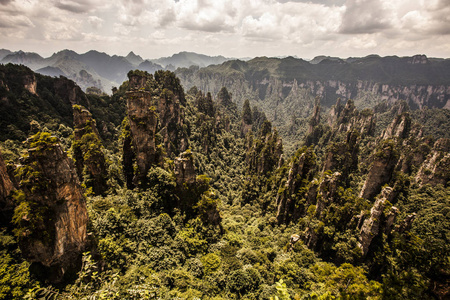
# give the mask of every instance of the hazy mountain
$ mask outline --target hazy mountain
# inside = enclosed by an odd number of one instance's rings
[[[131,64],[136,65],[138,65],[144,61],[141,56],[137,55],[132,51],[125,57]]]
[[[325,56],[321,55],[323,56],[317,56],[313,58],[313,59],[309,61],[312,64],[317,64],[323,61],[324,60],[339,61],[343,61],[342,59],[338,57]]]
[[[126,76],[129,71],[135,69],[140,69],[152,73],[158,70],[165,69],[174,70],[179,67],[188,67],[192,65],[203,67],[213,64],[220,64],[228,59],[221,56],[214,57],[190,52],[182,52],[169,57],[162,58],[151,61],[145,59],[131,51],[126,57],[116,55],[112,56],[105,53],[92,50],[80,55],[74,51],[66,49],[55,53],[48,58],[44,58],[35,53],[27,53],[22,51],[14,52],[4,49],[0,49],[0,63],[7,64],[5,63],[23,64],[35,71],[45,75],[56,76],[62,75],[77,82],[83,90],[91,86],[97,87],[108,93],[113,86],[119,86],[122,82],[126,80]]]
[[[138,65],[137,69],[149,72],[149,73],[153,73],[158,70],[163,70],[164,68],[160,65],[152,62],[152,61],[147,60],[145,61],[144,61]]]
[[[172,65],[175,69],[181,67],[189,67],[195,65],[201,67],[205,67],[209,65],[221,64],[226,61],[231,59],[220,56],[215,56],[213,57],[205,55],[192,52],[182,52],[175,54],[170,57],[166,57],[152,60],[153,62],[161,65],[165,67]]]
[[[30,52],[17,51],[17,52],[12,53],[5,56],[1,61],[3,63],[23,64],[33,69],[44,67],[44,58],[40,56],[40,55],[36,53]]]
[[[132,64],[124,57],[113,55],[115,56],[110,56],[104,53],[92,50],[88,52],[80,55],[80,59],[79,60],[89,66],[93,69],[101,76],[111,81],[119,83],[123,82],[126,78],[126,74],[131,70],[136,67]]]
[[[0,49],[0,60],[1,60],[6,56],[13,53],[12,51],[5,49]]]
[[[54,67],[49,66],[36,70],[37,73],[41,73],[40,74],[49,76],[54,77],[64,76],[65,75],[63,71],[57,67]]]

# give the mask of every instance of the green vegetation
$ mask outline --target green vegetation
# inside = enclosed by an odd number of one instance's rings
[[[1,146],[6,161],[17,164],[16,179],[23,189],[12,192],[15,209],[9,221],[0,221],[0,299],[258,299],[430,299],[448,296],[448,281],[450,266],[450,186],[446,183],[421,185],[416,179],[420,167],[433,150],[433,138],[415,136],[416,123],[407,129],[411,132],[401,137],[379,138],[380,129],[369,130],[372,114],[381,117],[383,130],[397,115],[386,106],[358,111],[351,101],[327,126],[326,121],[314,122],[300,115],[291,122],[305,137],[308,126],[312,127],[307,138],[291,140],[289,145],[302,145],[284,155],[281,134],[261,109],[267,107],[222,88],[217,96],[192,87],[186,94],[172,72],[159,71],[152,75],[142,71],[130,71],[130,82],[125,82],[112,97],[88,95],[92,118],[80,127],[72,128],[73,112],[68,112],[55,122],[66,125],[49,127],[38,122],[41,129],[27,140],[25,152],[19,153],[18,146],[28,134],[28,129],[17,135],[8,135]],[[33,159],[58,145],[70,152],[76,164],[80,162],[89,217],[89,243],[83,255],[77,276],[55,287],[41,278],[21,255],[19,244],[28,235],[44,239],[51,229],[44,225],[53,213],[31,195],[38,194],[45,198],[52,184],[41,170],[45,165]],[[165,126],[152,133],[161,159],[151,165],[144,176],[145,184],[135,184],[138,139],[133,138],[125,106],[126,98],[149,93],[153,96],[150,108]],[[248,63],[238,61],[225,63],[228,72],[239,73],[249,64],[255,64],[255,75],[264,79],[266,59],[274,69],[285,63],[280,76],[292,77],[295,68],[301,68],[305,64],[289,58],[282,60],[260,58]],[[379,188],[391,193],[366,199],[359,196],[373,166],[379,166],[388,161],[393,163],[394,171]],[[439,110],[410,113],[413,122],[436,115],[436,119],[424,124],[423,133],[446,137],[445,132],[430,128],[436,124],[448,125],[447,113]],[[181,111],[173,120],[162,114],[157,103]],[[362,252],[362,231],[371,233],[367,254]],[[188,146],[180,151],[181,139],[188,137]],[[432,178],[436,172],[430,166],[425,173]],[[85,104],[79,103],[72,109],[82,112]],[[42,77],[51,86],[53,79]],[[244,135],[242,130],[244,125],[250,126]],[[298,137],[296,130],[287,136]],[[103,182],[94,180],[99,173]],[[24,111],[24,118],[30,117],[30,112]]]

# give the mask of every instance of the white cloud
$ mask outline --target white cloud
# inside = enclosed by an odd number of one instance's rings
[[[45,47],[56,47],[69,40],[71,45],[84,49],[91,47],[103,51],[112,52],[119,44],[117,40],[126,41],[127,50],[139,49],[148,52],[153,57],[157,57],[156,50],[164,57],[178,50],[207,51],[228,56],[277,55],[293,54],[311,57],[320,54],[356,56],[375,52],[391,54],[409,53],[408,51],[448,56],[450,39],[450,0],[246,0],[158,0],[112,0],[107,2],[100,0],[0,0],[0,35],[2,39],[2,47],[8,47],[10,41],[23,39],[22,44],[39,47],[36,51]]]
[[[93,1],[87,0],[54,0],[53,2],[56,7],[62,10],[65,10],[69,12],[76,13],[85,13],[90,11],[94,9],[97,3]]]
[[[375,33],[391,27],[392,18],[391,13],[385,6],[383,1],[379,0],[347,0],[345,5],[346,9],[342,19],[342,24],[340,29],[341,33],[348,34],[354,34]]]
[[[94,28],[96,29],[101,28],[104,22],[104,20],[96,16],[89,16],[88,19],[89,24]]]
[[[0,28],[7,28],[16,29],[19,27],[34,27],[34,25],[30,19],[28,17],[19,15],[5,15],[7,16],[3,16],[0,20]]]

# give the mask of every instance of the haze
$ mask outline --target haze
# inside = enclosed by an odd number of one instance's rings
[[[162,0],[158,1],[142,0],[127,1],[123,0],[104,1],[94,0],[0,0],[0,49],[31,51],[46,56],[63,49],[71,49],[80,53],[93,49],[111,54],[126,55],[131,50],[145,58],[168,56],[181,51],[192,51],[209,55],[223,55],[229,57],[277,56],[290,55],[306,58],[322,55],[346,57],[373,54],[406,56],[420,53],[432,57],[450,57],[450,0],[423,1],[419,0],[366,0],[284,1],[266,0],[262,1],[222,0]]]

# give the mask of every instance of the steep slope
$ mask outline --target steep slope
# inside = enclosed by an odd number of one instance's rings
[[[16,171],[19,182],[19,190],[14,196],[16,206],[13,219],[15,226],[20,248],[25,258],[33,264],[40,277],[47,278],[53,282],[60,282],[68,272],[72,276],[81,266],[81,253],[85,250],[87,241],[87,230],[88,218],[85,200],[72,160],[68,158],[62,149],[57,138],[52,136],[48,133],[38,133],[27,140],[27,153]]]
[[[9,64],[0,66],[0,99],[1,127],[0,132],[1,140],[14,139],[24,140],[32,128],[32,124],[36,123],[43,128],[47,128],[55,131],[61,129],[60,126],[72,127],[73,121],[72,105],[76,104],[81,105],[89,109],[101,126],[100,135],[109,135],[120,122],[125,113],[125,104],[123,99],[121,100],[119,95],[103,98],[93,95],[87,95],[82,92],[81,88],[72,81],[64,77],[54,78],[37,74],[26,67]]]
[[[48,134],[38,135],[48,142],[41,153],[32,147],[21,161],[21,182],[26,197],[15,196],[16,205],[31,199],[41,203],[41,188],[49,192],[46,199],[54,201],[52,186],[56,179],[40,180],[45,172],[52,173],[54,164],[65,161],[60,178],[78,178],[71,160],[55,150],[73,143],[72,155],[78,162],[94,153],[104,155],[106,163],[106,193],[92,193],[84,176],[87,210],[89,217],[88,236],[92,238],[83,256],[83,267],[71,284],[52,288],[38,275],[35,282],[28,278],[20,282],[9,274],[29,268],[15,249],[10,228],[0,229],[1,276],[8,287],[17,287],[17,295],[23,296],[27,291],[37,296],[58,294],[61,299],[106,298],[110,299],[181,298],[269,299],[274,297],[317,298],[428,299],[448,297],[450,219],[448,214],[450,190],[448,183],[448,140],[424,135],[433,132],[418,124],[404,101],[392,106],[381,104],[372,109],[358,109],[354,101],[338,101],[327,113],[318,99],[311,99],[311,114],[303,124],[305,139],[294,141],[300,145],[292,156],[284,151],[285,141],[259,108],[244,100],[241,113],[233,93],[225,87],[219,87],[216,95],[193,87],[185,93],[174,73],[162,71],[151,74],[140,71],[133,71],[112,97],[86,95],[91,113],[75,105],[73,137],[60,142]],[[11,92],[14,82],[19,93],[29,95],[35,90],[30,70],[24,69],[23,74],[7,85]],[[422,118],[435,115],[437,119],[423,125],[448,123],[442,110],[424,110]],[[18,218],[12,226],[17,231],[31,222],[44,228],[40,218]],[[2,144],[9,159],[8,169],[19,162],[10,150],[15,144],[9,141]],[[113,124],[114,129],[103,135],[105,124]],[[89,172],[92,161],[85,160],[83,169]],[[39,96],[39,76],[35,74],[36,92]],[[75,147],[87,135],[85,147]],[[99,134],[103,139],[104,149],[97,143]],[[62,275],[55,271],[48,271],[50,275]],[[60,79],[44,78],[50,83]]]
[[[222,56],[215,56],[213,57],[205,55],[192,52],[181,52],[176,54],[175,54],[170,57],[165,57],[157,59],[153,59],[152,62],[159,64],[167,68],[167,69],[174,70],[178,68],[187,68],[191,66],[205,67],[210,65],[221,64],[229,59]]]
[[[370,107],[382,101],[393,103],[399,100],[405,100],[414,109],[423,107],[450,108],[450,83],[448,79],[450,74],[449,60],[429,60],[424,56],[419,55],[412,57],[384,57],[372,56],[344,61],[323,60],[315,65],[302,60],[289,57],[281,59],[261,57],[246,61],[232,60],[219,65],[199,69],[193,68],[177,70],[177,74],[185,88],[196,86],[215,95],[223,85],[232,93],[238,106],[241,107],[245,99],[249,99],[251,104],[260,106],[269,118],[280,130],[283,136],[295,119],[305,117],[310,113],[314,105],[314,98],[318,97],[322,105],[329,108],[340,98],[344,101],[352,98],[358,108]]]

